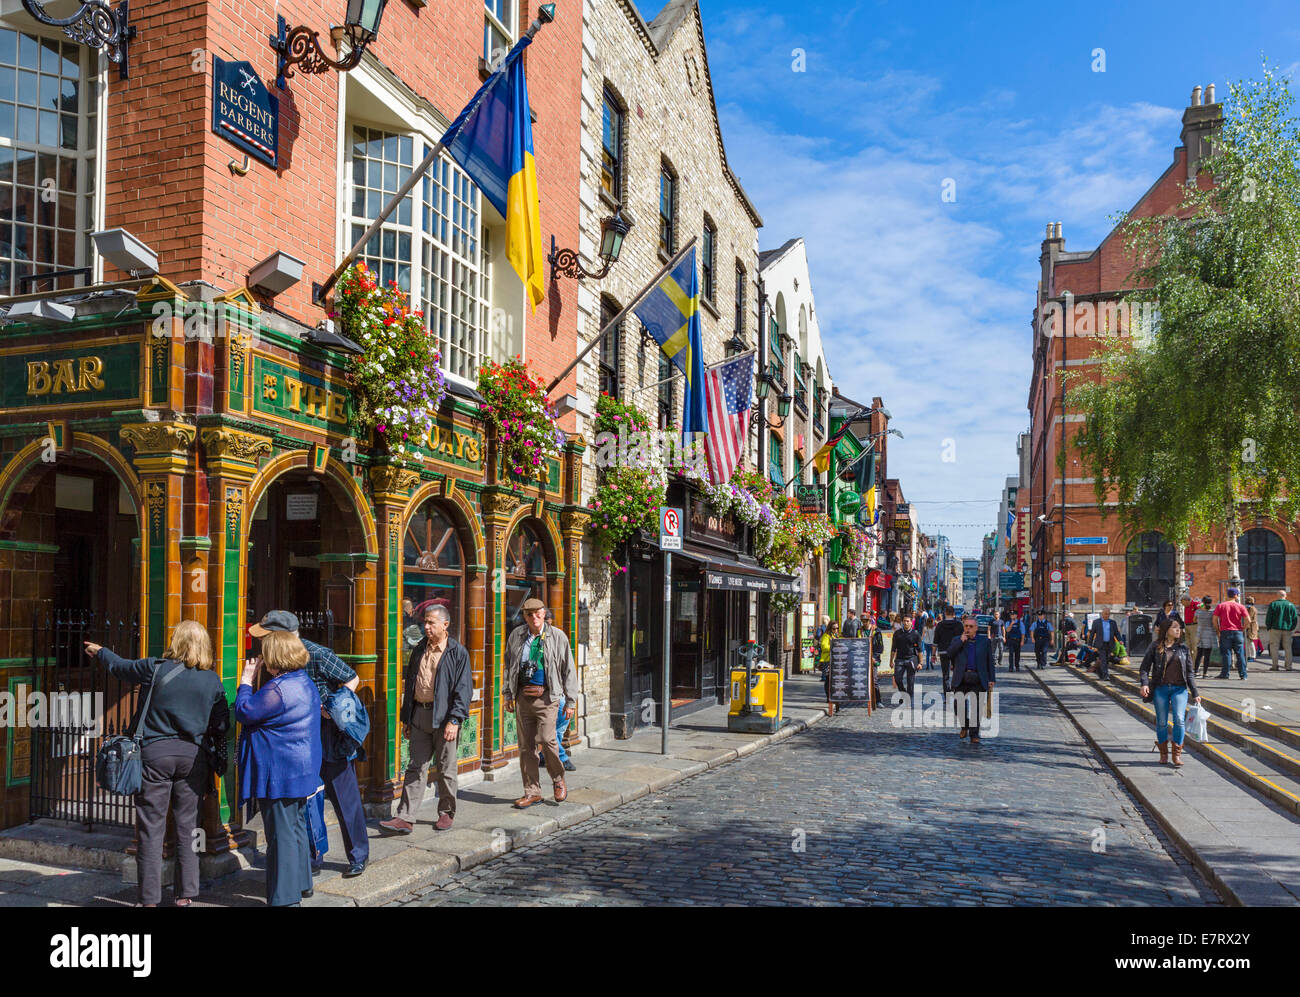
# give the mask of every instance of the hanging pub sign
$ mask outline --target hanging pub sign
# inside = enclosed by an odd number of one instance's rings
[[[269,92],[248,61],[225,61],[214,55],[213,90],[213,131],[253,157],[273,168],[278,168],[278,144],[279,100]]]
[[[813,484],[809,485],[798,484],[795,489],[796,497],[800,513],[826,513],[825,503],[826,486]]]

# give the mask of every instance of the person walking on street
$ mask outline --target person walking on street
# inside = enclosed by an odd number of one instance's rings
[[[1227,599],[1215,607],[1213,618],[1214,628],[1219,638],[1219,645],[1222,657],[1222,667],[1218,679],[1225,679],[1229,677],[1232,655],[1236,657],[1241,681],[1247,680],[1247,666],[1244,654],[1245,640],[1245,632],[1249,624],[1248,608],[1238,601],[1239,591],[1235,588],[1228,588]]]
[[[995,661],[999,667],[1002,663],[1003,639],[1005,626],[1004,621],[995,613],[988,624],[988,633],[991,643]]]
[[[1119,641],[1119,625],[1111,619],[1111,610],[1107,607],[1102,609],[1100,618],[1093,621],[1088,638],[1088,645],[1097,652],[1097,674],[1103,682],[1109,679],[1108,671],[1109,662],[1116,652],[1116,645]]]
[[[1194,673],[1199,665],[1201,677],[1206,677],[1211,663],[1212,652],[1215,646],[1215,634],[1211,599],[1208,595],[1203,597],[1195,613],[1195,626],[1197,642],[1193,671]]]
[[[1018,672],[1020,668],[1020,661],[1023,642],[1028,636],[1028,629],[1015,610],[1009,612],[1009,619],[1006,626],[1005,638],[1008,657],[1009,670]]]
[[[921,651],[921,639],[917,631],[913,629],[910,617],[905,614],[901,620],[899,629],[895,632],[892,644],[892,657],[894,666],[896,687],[910,697],[914,694],[914,684],[915,674]]]
[[[1254,596],[1247,596],[1245,603],[1249,618],[1245,632],[1246,654],[1248,662],[1253,662],[1259,657],[1261,650],[1261,644],[1259,638],[1259,624]]]
[[[369,842],[365,815],[353,762],[340,754],[336,747],[342,736],[339,728],[330,717],[326,705],[333,693],[343,688],[355,692],[359,685],[359,675],[330,649],[299,637],[299,621],[294,613],[273,609],[247,631],[254,637],[261,638],[272,632],[292,633],[310,655],[304,671],[316,688],[322,717],[320,728],[322,743],[320,779],[326,794],[335,811],[349,865],[343,878],[352,878],[362,875],[369,860]]]
[[[962,624],[954,618],[952,606],[944,605],[942,612],[942,618],[937,624],[935,630],[935,644],[938,652],[942,674],[943,691],[947,692],[950,688],[949,682],[950,678],[951,663],[948,653],[948,649],[951,644],[962,632]]]
[[[189,907],[200,888],[199,853],[192,846],[201,799],[213,788],[208,752],[223,752],[229,724],[229,706],[220,678],[214,670],[212,644],[206,629],[198,621],[188,620],[178,623],[163,657],[128,660],[93,642],[84,642],[85,653],[107,668],[109,673],[126,682],[147,686],[147,709],[134,725],[141,742],[142,787],[134,796],[138,842],[136,861],[139,907],[157,907],[161,901],[163,862],[169,804],[175,825],[177,870],[174,885],[175,906]],[[145,709],[146,701],[142,696],[140,710]]]
[[[819,652],[819,667],[829,703],[829,668],[832,640],[839,637],[839,630],[838,623],[828,619],[826,628],[820,637]]]
[[[427,767],[432,758],[437,770],[438,792],[436,831],[450,830],[455,817],[457,801],[457,752],[459,735],[468,716],[473,692],[472,668],[467,650],[449,634],[451,615],[445,606],[436,604],[425,607],[423,622],[424,639],[412,651],[403,677],[403,699],[399,717],[409,750],[409,763],[405,772],[401,798],[395,815],[378,826],[389,833],[408,834],[413,830],[425,792]]]
[[[1172,600],[1165,600],[1155,619],[1154,626],[1157,633],[1166,620],[1175,615]]]
[[[1265,619],[1265,633],[1273,671],[1279,671],[1278,654],[1279,648],[1283,648],[1285,652],[1286,671],[1293,671],[1293,661],[1292,634],[1300,620],[1296,607],[1287,597],[1287,593],[1285,589],[1277,591],[1277,596],[1267,607]]]
[[[930,614],[926,612],[921,631],[924,656],[924,669],[929,670],[934,668],[936,622]]]
[[[846,638],[857,638],[859,635],[859,623],[855,611],[849,608],[842,629],[842,635]]]
[[[1169,760],[1168,745],[1168,724],[1171,717],[1173,722],[1172,765],[1181,768],[1186,716],[1189,694],[1198,705],[1200,698],[1187,647],[1182,638],[1183,626],[1177,615],[1171,615],[1158,631],[1157,639],[1147,650],[1140,667],[1139,681],[1143,698],[1151,697],[1156,713],[1155,725],[1156,743],[1162,764]]]
[[[516,712],[523,794],[514,804],[517,809],[525,809],[542,801],[539,779],[538,748],[542,749],[548,773],[552,777],[555,802],[562,803],[568,796],[563,767],[558,755],[555,732],[560,698],[565,698],[565,709],[571,720],[576,711],[578,687],[571,646],[563,631],[545,624],[545,607],[540,599],[530,598],[521,607],[527,627],[518,627],[507,637],[502,691],[507,712]]]
[[[262,639],[262,656],[245,662],[235,703],[234,717],[242,726],[239,748],[239,804],[252,804],[263,816],[265,836],[266,892],[268,906],[296,906],[312,894],[311,849],[305,812],[306,802],[319,786],[322,763],[320,697],[305,669],[311,655],[293,630],[269,631]],[[257,691],[252,690],[261,668],[266,680]]]
[[[953,640],[947,649],[952,663],[953,691],[964,699],[964,712],[959,738],[969,737],[972,744],[980,744],[979,730],[980,718],[977,694],[991,692],[995,683],[995,670],[990,641],[987,636],[978,633],[978,623],[972,615],[963,619],[963,629],[961,635]]]
[[[1034,646],[1034,651],[1037,669],[1045,669],[1047,652],[1053,638],[1053,626],[1047,618],[1046,609],[1040,608],[1037,612],[1037,618],[1031,630]]]

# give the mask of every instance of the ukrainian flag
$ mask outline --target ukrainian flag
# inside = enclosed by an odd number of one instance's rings
[[[693,247],[689,252],[634,311],[651,336],[659,343],[663,352],[685,375],[686,383],[682,429],[684,438],[691,433],[707,432],[706,395],[704,385],[704,368],[701,321],[699,314],[699,293],[695,262],[695,251]]]
[[[506,56],[501,66],[485,83],[443,136],[442,144],[507,221],[507,258],[525,284],[533,311],[544,296],[542,244],[538,190],[527,88],[521,54],[532,39],[525,35]]]

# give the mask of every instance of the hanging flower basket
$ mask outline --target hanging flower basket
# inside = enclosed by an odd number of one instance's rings
[[[618,454],[614,465],[600,469],[598,484],[589,506],[593,515],[588,525],[597,551],[615,576],[628,570],[614,559],[615,553],[641,530],[656,531],[658,524],[658,510],[666,498],[667,474],[659,447],[628,445],[625,453]],[[598,440],[602,433],[622,434],[624,440],[650,431],[650,423],[646,414],[603,393],[597,403],[596,431]]]
[[[497,448],[497,473],[499,481],[507,481],[509,475],[530,479],[546,468],[548,459],[559,459],[565,436],[555,424],[557,415],[546,400],[544,380],[530,372],[525,362],[516,356],[504,363],[486,362],[479,369],[478,390],[485,400],[480,405],[480,415],[493,431]]]

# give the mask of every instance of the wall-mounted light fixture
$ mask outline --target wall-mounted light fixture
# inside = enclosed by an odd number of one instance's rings
[[[551,279],[555,280],[557,274],[579,280],[585,279],[602,280],[618,260],[625,237],[633,224],[621,216],[621,208],[602,222],[602,233],[599,255],[605,264],[598,272],[587,271],[580,262],[577,252],[569,248],[557,249],[555,238],[552,234],[552,248],[547,260],[552,266]]]
[[[68,17],[54,17],[47,13],[41,0],[21,0],[23,8],[35,19],[45,25],[62,28],[65,35],[75,42],[86,45],[96,50],[104,48],[111,62],[118,63],[120,79],[128,79],[128,43],[135,37],[136,29],[129,24],[129,3],[125,0],[113,7],[102,0],[88,0],[80,5],[77,11]]]
[[[277,16],[277,34],[270,37],[270,44],[277,53],[277,88],[284,90],[286,78],[293,75],[294,67],[307,74],[323,74],[332,69],[345,73],[358,65],[366,48],[377,36],[380,22],[387,0],[348,0],[345,24],[341,30],[342,36],[348,38],[349,52],[342,60],[335,60],[326,55],[319,42],[319,32],[305,25],[299,25],[290,29],[284,16]]]

